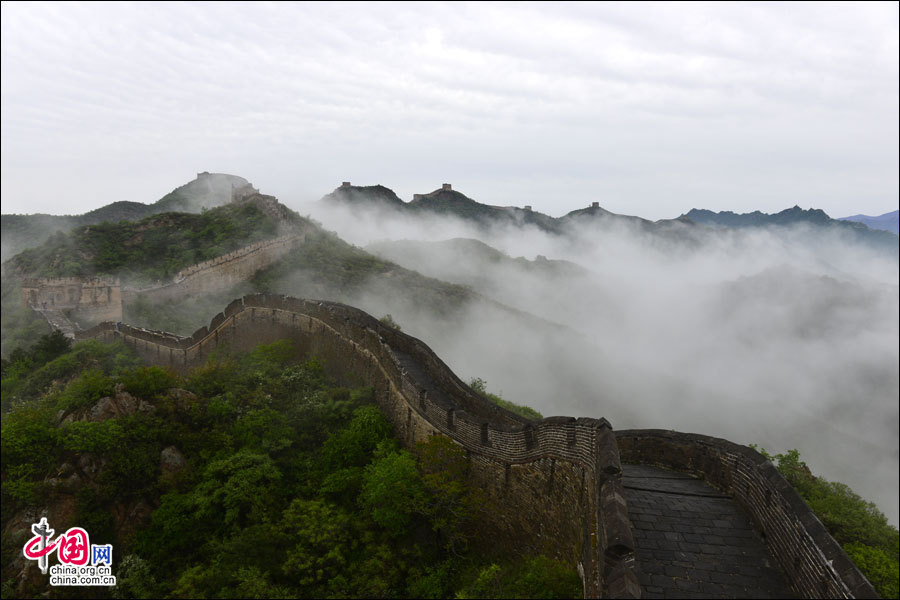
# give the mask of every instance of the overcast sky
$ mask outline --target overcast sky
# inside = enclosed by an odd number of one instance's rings
[[[773,212],[795,205],[821,208],[833,216],[884,213],[898,208],[898,4],[480,4],[42,4],[2,3],[2,212],[80,213],[116,200],[151,202],[205,170],[238,174],[290,204],[322,196],[347,179],[358,185],[385,184],[406,200],[446,182],[482,203],[525,205],[556,216],[596,201],[611,211],[656,219],[676,216],[692,208]]]

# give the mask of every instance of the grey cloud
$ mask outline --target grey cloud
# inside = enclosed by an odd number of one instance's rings
[[[191,4],[160,5],[4,4],[2,42],[4,211],[52,210],[52,200],[64,191],[53,179],[35,182],[19,165],[60,172],[69,204],[84,210],[118,199],[151,201],[198,170],[232,171],[247,176],[284,199],[320,194],[344,178],[365,176],[413,191],[445,178],[479,183],[470,194],[507,205],[522,197],[519,181],[531,181],[527,203],[556,215],[574,207],[563,200],[598,185],[616,204],[610,209],[668,218],[698,204],[717,209],[777,210],[796,203],[842,214],[886,212],[897,197],[897,29],[895,5],[529,5]]]

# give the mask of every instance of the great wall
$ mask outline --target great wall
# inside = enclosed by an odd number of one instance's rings
[[[659,430],[614,430],[606,419],[559,417],[530,421],[489,403],[466,386],[422,341],[386,326],[362,311],[341,304],[269,295],[250,295],[233,301],[209,323],[188,338],[121,324],[128,305],[142,295],[157,301],[225,290],[274,262],[306,239],[304,231],[280,229],[279,236],[181,270],[170,282],[142,289],[122,289],[117,279],[24,280],[21,300],[74,339],[123,340],[148,362],[182,371],[203,363],[210,354],[221,349],[238,352],[280,339],[291,339],[303,356],[320,358],[335,379],[374,386],[377,402],[394,426],[396,435],[409,449],[428,435],[445,434],[467,451],[472,480],[493,499],[492,535],[520,552],[549,554],[578,566],[586,597],[734,597],[875,598],[877,593],[795,491],[766,458],[750,448],[707,436]],[[283,225],[286,208],[249,185],[232,191],[235,202],[252,201]],[[105,320],[84,332],[67,320],[68,315],[88,323]]]
[[[22,304],[41,314],[52,328],[60,330],[71,339],[83,324],[92,325],[102,321],[121,321],[128,317],[128,307],[134,304],[139,297],[152,302],[190,298],[199,294],[209,294],[228,290],[237,284],[248,280],[257,272],[275,263],[292,249],[305,241],[306,232],[303,227],[289,225],[289,211],[273,197],[261,194],[250,183],[241,187],[232,187],[232,203],[252,203],[277,224],[279,236],[253,243],[223,255],[183,268],[169,281],[141,288],[123,287],[118,278],[91,277],[41,278],[29,278],[22,280],[21,291]],[[198,181],[208,177],[209,173],[198,173]]]
[[[495,501],[491,522],[497,539],[525,553],[543,552],[577,565],[583,579],[585,597],[660,597],[695,593],[723,597],[875,598],[876,592],[790,485],[763,456],[749,448],[707,436],[658,430],[614,430],[606,419],[554,417],[531,422],[491,404],[468,388],[422,341],[388,327],[363,311],[341,304],[270,295],[251,295],[235,300],[189,338],[107,322],[76,334],[76,339],[122,340],[150,363],[182,370],[201,364],[217,350],[242,351],[280,339],[291,339],[303,357],[319,357],[335,379],[374,386],[376,401],[392,423],[398,438],[408,447],[429,435],[444,434],[466,450],[472,479]]]

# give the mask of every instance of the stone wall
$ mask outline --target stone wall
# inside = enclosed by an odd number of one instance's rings
[[[628,463],[649,464],[697,475],[731,495],[753,518],[797,596],[803,597],[877,597],[875,591],[790,485],[764,457],[749,448],[708,436],[657,430],[631,430],[614,432],[606,419],[559,417],[530,421],[491,404],[470,390],[422,341],[387,327],[363,311],[336,303],[311,301],[272,295],[252,295],[233,301],[206,326],[186,338],[108,322],[75,334],[77,338],[122,339],[149,362],[182,370],[201,363],[216,350],[248,351],[260,344],[290,338],[302,355],[322,358],[330,375],[342,382],[374,386],[376,400],[395,428],[396,435],[407,447],[438,433],[446,435],[467,451],[473,481],[488,493],[493,507],[489,533],[500,542],[523,553],[541,552],[576,564],[583,577],[586,597],[640,597],[641,593],[634,570],[634,545],[621,476],[621,460]]]
[[[22,301],[24,305],[39,311],[65,311],[70,317],[89,325],[106,320],[122,320],[122,297],[119,279],[95,277],[91,278],[66,277],[64,278],[47,278],[25,279],[22,283]]]
[[[732,496],[752,517],[763,534],[770,549],[797,596],[807,598],[878,598],[876,592],[793,488],[767,459],[752,449],[721,439],[701,435],[659,430],[623,430],[615,433],[623,462],[652,465],[688,473],[700,477]]]
[[[192,265],[178,272],[173,281],[165,285],[142,289],[127,289],[122,292],[126,318],[129,305],[133,305],[139,296],[152,302],[186,298],[197,295],[226,291],[238,284],[249,279],[258,271],[272,265],[305,239],[305,233],[293,233],[252,244],[213,259]]]
[[[206,326],[187,338],[107,322],[75,335],[79,338],[121,339],[149,362],[182,370],[201,363],[216,350],[244,351],[280,339],[291,339],[302,355],[321,357],[332,376],[343,382],[372,385],[379,405],[394,426],[396,436],[409,448],[431,435],[445,434],[467,451],[472,480],[488,493],[493,509],[489,532],[500,542],[523,553],[545,553],[577,565],[583,576],[586,596],[640,597],[640,591],[634,571],[634,546],[623,493],[618,452],[610,424],[604,419],[554,417],[532,422],[496,406],[472,392],[422,341],[385,326],[363,311],[335,303],[310,301],[271,295],[254,295],[233,301]]]

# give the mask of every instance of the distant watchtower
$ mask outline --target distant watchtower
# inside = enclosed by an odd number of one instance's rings
[[[595,202],[597,201],[593,202],[592,201],[591,208],[599,208],[599,202]]]
[[[532,206],[530,205],[525,205],[524,210],[530,212],[532,211]]]
[[[259,194],[259,190],[254,187],[249,182],[240,186],[236,186],[232,182],[231,196],[232,194],[232,203],[238,203],[255,194]]]
[[[443,183],[442,186],[442,191],[452,191],[452,187],[450,183]]]
[[[351,187],[351,182],[347,181],[343,181],[341,185],[342,188],[347,188]]]

